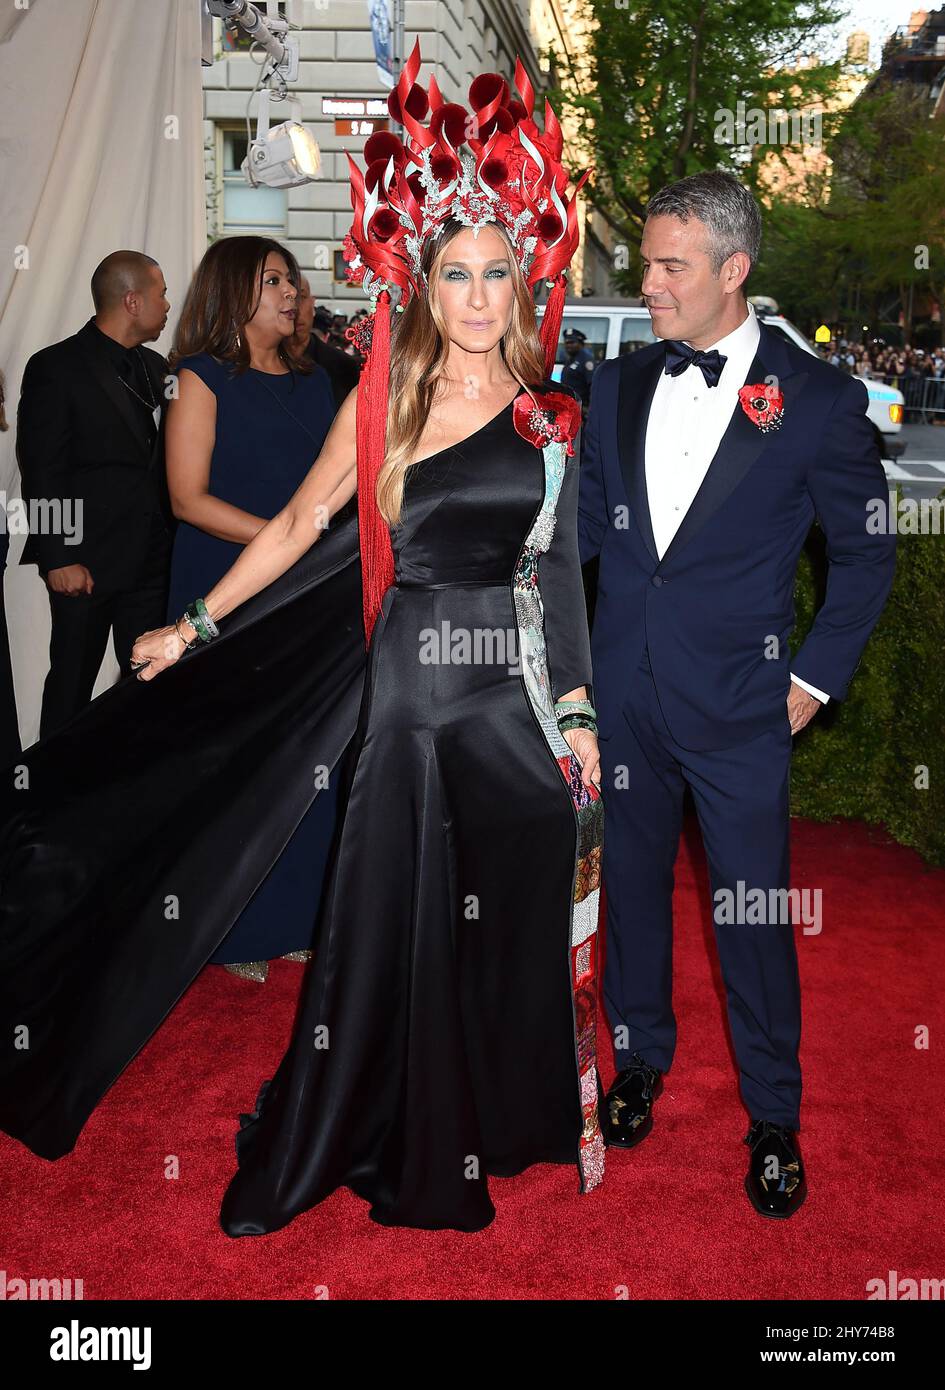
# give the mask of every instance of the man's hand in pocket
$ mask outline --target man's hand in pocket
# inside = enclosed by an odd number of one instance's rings
[[[787,708],[792,734],[796,735],[800,731],[806,726],[821,707],[821,703],[793,681],[787,699]]]

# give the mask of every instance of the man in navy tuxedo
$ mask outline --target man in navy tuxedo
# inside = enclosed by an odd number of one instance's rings
[[[744,1102],[750,1114],[747,1194],[763,1216],[789,1217],[808,1190],[796,1138],[801,1094],[799,981],[789,888],[789,773],[792,739],[828,699],[842,700],[892,584],[895,540],[867,532],[868,503],[888,495],[862,383],[790,344],[758,321],[743,288],[760,246],[761,214],[749,191],[727,173],[693,175],[663,189],[649,204],[642,245],[643,292],[660,342],[599,366],[593,377],[582,468],[579,519],[582,561],[599,555],[599,583],[592,642],[594,685],[607,822],[603,865],[608,914],[605,995],[619,1069],[601,1116],[609,1144],[631,1148],[651,1132],[654,1106],[677,1041],[671,994],[673,876],[686,786],[693,794],[710,870],[715,930]],[[803,646],[789,662],[795,570],[814,517],[824,532],[829,563],[826,599]]]

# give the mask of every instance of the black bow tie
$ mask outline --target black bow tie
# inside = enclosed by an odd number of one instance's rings
[[[697,365],[701,370],[708,387],[716,387],[727,358],[714,349],[707,351],[696,350],[684,342],[673,340],[665,340],[665,373],[675,377],[679,376],[691,365]]]

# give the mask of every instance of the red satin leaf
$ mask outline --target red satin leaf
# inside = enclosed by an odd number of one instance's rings
[[[517,57],[515,72],[515,87],[521,95],[526,117],[530,118],[534,108],[534,89],[524,67]]]

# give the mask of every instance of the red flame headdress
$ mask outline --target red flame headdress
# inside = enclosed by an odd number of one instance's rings
[[[349,283],[360,284],[372,299],[373,315],[349,331],[367,358],[359,388],[357,417],[358,501],[366,639],[368,643],[384,594],[393,580],[394,567],[389,530],[376,505],[377,477],[384,460],[389,382],[390,304],[401,310],[411,296],[428,290],[420,259],[427,240],[438,237],[450,217],[475,230],[489,223],[500,223],[506,231],[529,287],[544,279],[550,291],[540,330],[548,372],[554,362],[566,291],[566,271],[579,242],[576,196],[591,170],[585,171],[568,199],[569,172],[561,163],[563,140],[559,122],[546,100],[543,132],[533,122],[534,91],[520,60],[516,60],[515,85],[522,100],[511,97],[507,81],[493,72],[476,77],[469,88],[470,113],[462,105],[445,101],[433,76],[426,90],[416,82],[421,60],[418,40],[387,103],[393,119],[404,127],[404,140],[387,130],[373,133],[364,145],[364,174],[348,154],[354,219],[343,245]]]

